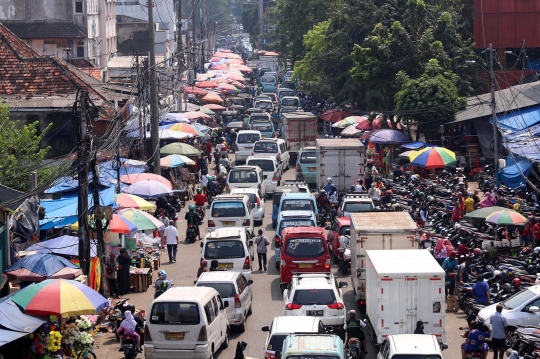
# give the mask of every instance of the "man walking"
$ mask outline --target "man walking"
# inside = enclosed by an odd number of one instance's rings
[[[115,298],[119,298],[119,291],[117,277],[117,272],[118,266],[116,262],[115,255],[111,252],[109,259],[106,263],[106,274],[109,286],[109,290],[111,294],[111,297]]]
[[[176,262],[177,249],[178,243],[178,233],[173,221],[169,221],[169,225],[166,228],[164,234],[167,246],[167,249],[169,258],[169,262]]]
[[[261,266],[265,267],[264,268],[264,271],[267,271],[267,247],[269,244],[268,240],[263,234],[262,228],[258,230],[258,235],[255,239],[255,242],[257,246],[257,250],[259,266],[259,270],[260,272],[262,270]]]
[[[494,352],[494,359],[503,359],[503,355],[506,350],[505,339],[508,335],[508,324],[506,318],[502,314],[503,307],[500,303],[496,307],[496,312],[490,316],[490,320],[492,327],[492,344]]]

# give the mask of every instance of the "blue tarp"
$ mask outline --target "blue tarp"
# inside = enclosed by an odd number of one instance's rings
[[[435,145],[429,144],[422,142],[418,141],[418,142],[407,143],[400,146],[408,149],[415,150],[419,149],[423,147],[436,147]]]
[[[78,249],[79,243],[78,237],[65,235],[59,237],[34,244],[24,250],[28,252],[31,251],[36,251],[39,253],[50,253],[59,254],[78,257],[79,255]],[[95,240],[91,240],[91,257],[95,257],[97,252],[97,244]]]
[[[525,179],[523,178],[522,173],[526,176],[528,176],[531,170],[533,163],[526,159],[516,155],[512,156],[508,156],[506,159],[506,166],[500,173],[499,177],[502,182],[510,188],[514,188],[518,186],[522,183],[525,183]],[[513,157],[514,157],[516,162],[515,163]]]
[[[540,162],[540,138],[536,137],[532,137],[528,136],[528,139],[523,139],[515,140],[510,142],[506,142],[503,144],[506,149],[511,152],[523,158],[525,158],[534,162]]]
[[[40,229],[43,230],[49,229],[55,227],[61,227],[75,223],[77,220],[77,216],[78,198],[76,193],[72,193],[68,195],[64,195],[61,199],[49,201],[43,201],[39,204],[45,208],[45,218],[40,221]],[[114,203],[115,187],[111,187],[100,191],[100,205],[107,206],[112,206]],[[89,208],[93,206],[93,200],[91,195],[89,195]]]
[[[540,106],[532,106],[527,108],[514,111],[501,115],[497,117],[499,126],[505,129],[516,131],[520,131],[536,124],[540,123]],[[492,117],[488,122],[493,123]]]
[[[24,314],[16,304],[10,300],[11,295],[0,299],[0,321],[1,325],[0,332],[0,346],[4,345],[28,334],[33,332],[41,326],[44,322],[43,320]]]

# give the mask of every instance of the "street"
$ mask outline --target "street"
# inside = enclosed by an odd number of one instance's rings
[[[279,286],[279,271],[275,268],[274,253],[274,248],[272,244],[268,254],[268,273],[258,271],[257,257],[252,265],[254,270],[252,276],[253,302],[253,314],[248,317],[246,331],[242,333],[231,331],[229,347],[225,350],[215,352],[215,358],[227,359],[234,358],[236,343],[240,340],[249,343],[244,356],[264,359],[264,345],[267,333],[261,331],[261,327],[270,325],[274,317],[282,315],[283,309],[282,295]],[[199,242],[188,244],[183,241],[186,228],[184,218],[185,211],[179,214],[178,232],[181,241],[178,249],[177,262],[169,263],[166,251],[161,254],[161,268],[167,272],[169,278],[173,279],[175,287],[186,286],[193,286],[199,265],[201,248]],[[446,317],[446,339],[449,349],[443,352],[444,359],[457,359],[461,357],[459,347],[463,340],[460,336],[459,326],[466,325],[463,313],[457,314],[449,313]],[[99,347],[96,352],[98,358],[115,359],[120,359],[124,356],[118,351],[119,345],[114,336],[110,334],[106,334],[96,338],[96,343]],[[148,313],[154,292],[152,287],[145,293],[130,293],[129,302]],[[254,228],[256,232],[261,227],[266,237],[273,244],[274,231],[271,224],[272,202],[271,197],[265,201],[265,218],[262,226]],[[351,309],[357,310],[349,277],[345,278],[337,270],[337,266],[333,265],[333,271],[338,277],[338,281],[347,281],[349,285],[344,291],[344,299],[347,311]],[[368,352],[367,359],[375,359],[377,353],[373,344],[368,336]],[[295,179],[295,171],[294,166],[290,164],[290,169],[282,175],[282,180],[290,180]],[[201,234],[206,233],[206,217],[204,223],[201,227]],[[157,278],[157,271],[154,271],[153,280]],[[229,155],[234,158],[233,154]]]

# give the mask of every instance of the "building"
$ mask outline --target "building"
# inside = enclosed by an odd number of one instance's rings
[[[149,45],[148,22],[137,18],[123,15],[117,15],[116,28],[117,26],[118,49],[117,51],[119,56],[133,56],[136,52],[140,55],[147,55],[149,51]],[[171,54],[171,49],[172,43],[169,37],[170,32],[160,28],[161,23],[155,23],[154,46],[156,57],[162,57],[169,58]]]
[[[30,0],[0,0],[0,17],[0,21],[16,35],[23,40],[35,51],[41,55],[53,55],[65,60],[72,59],[83,59],[104,71],[102,78],[106,80],[107,76],[106,72],[108,60],[116,53],[115,0],[80,0],[66,1],[44,0],[40,1]]]

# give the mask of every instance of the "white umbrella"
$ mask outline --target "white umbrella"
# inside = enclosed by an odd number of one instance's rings
[[[357,129],[356,126],[357,125],[350,125],[344,129],[341,133],[341,135],[346,135],[351,136],[356,135],[362,132],[362,131]]]

